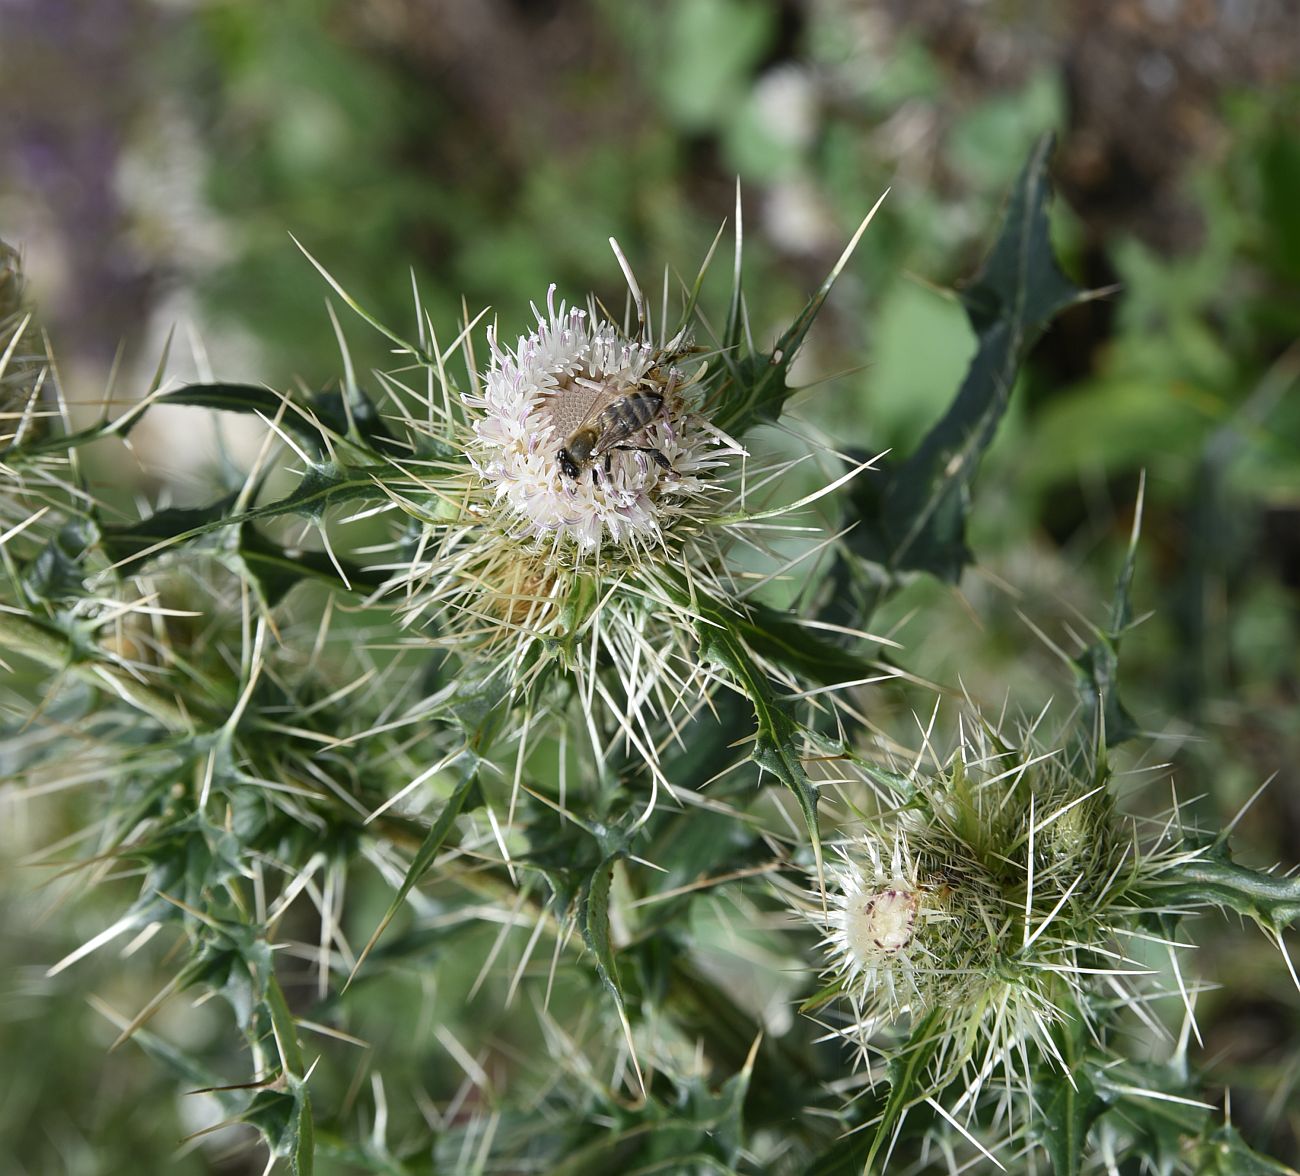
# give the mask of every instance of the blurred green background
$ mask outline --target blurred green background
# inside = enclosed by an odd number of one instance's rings
[[[551,281],[571,300],[592,291],[620,307],[622,280],[605,240],[615,235],[649,289],[663,270],[692,275],[742,188],[751,318],[767,337],[789,321],[883,188],[893,190],[820,319],[799,369],[798,416],[843,446],[907,453],[953,393],[973,346],[962,310],[944,291],[976,268],[1005,190],[1040,132],[1057,129],[1055,234],[1076,280],[1116,292],[1069,312],[1039,344],[979,483],[971,540],[978,560],[958,591],[921,583],[892,602],[886,617],[907,669],[997,707],[1004,698],[1031,711],[1070,690],[1069,669],[1035,630],[1063,645],[1101,619],[1145,470],[1147,505],[1135,597],[1147,619],[1125,644],[1123,693],[1145,732],[1128,765],[1166,800],[1168,773],[1207,826],[1224,824],[1265,780],[1273,782],[1241,822],[1235,844],[1252,865],[1300,863],[1300,23],[1290,0],[986,3],[825,0],[280,0],[9,0],[0,10],[0,236],[18,246],[72,399],[100,398],[114,354],[123,349],[116,396],[140,395],[174,324],[178,369],[287,387],[336,381],[341,367],[321,281],[290,239],[290,232],[385,322],[410,330],[412,280],[448,339],[464,305],[494,307],[505,335],[524,328]],[[264,1161],[230,1143],[174,1154],[193,1117],[173,1080],[129,1047],[106,1056],[114,1030],[82,1000],[93,993],[134,1008],[152,993],[150,976],[106,953],[51,979],[44,968],[105,925],[116,897],[71,904],[28,860],[88,819],[94,795],[15,796],[0,798],[0,1056],[0,1147],[21,1172],[254,1172]],[[1193,968],[1225,987],[1200,997],[1205,1058],[1233,1089],[1233,1118],[1258,1145],[1295,1159],[1300,1131],[1300,1003],[1273,948],[1227,923],[1206,936]],[[223,1020],[183,1007],[161,1031],[197,1050],[219,1047]],[[353,321],[343,325],[360,369],[386,363],[381,341]],[[424,1028],[387,1044],[417,1072],[438,1047]]]

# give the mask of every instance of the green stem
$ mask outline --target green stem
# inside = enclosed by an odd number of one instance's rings
[[[64,634],[23,616],[0,612],[0,646],[26,656],[53,670],[67,672],[101,690],[106,688],[133,706],[149,715],[168,729],[183,733],[194,733],[194,722],[173,698],[158,689],[140,681],[120,666],[101,660],[88,660]]]

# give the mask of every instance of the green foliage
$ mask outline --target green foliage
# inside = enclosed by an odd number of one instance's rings
[[[915,452],[878,482],[860,480],[852,500],[854,520],[861,520],[849,541],[855,553],[880,569],[866,583],[887,583],[908,572],[924,571],[954,583],[972,557],[964,537],[975,475],[1009,403],[1020,363],[1052,318],[1082,297],[1061,273],[1050,248],[1046,207],[1050,189],[1046,170],[1053,140],[1045,137],[1036,147],[1012,193],[1001,234],[979,274],[960,296],[979,344],[965,380],[944,417],[930,431]],[[866,591],[858,616],[870,617],[877,588]]]
[[[1021,365],[1053,317],[1085,298],[1062,274],[1049,240],[1048,139],[1039,141],[1014,186],[1001,233],[962,299],[978,348],[951,405],[910,454],[880,474],[823,453],[845,532],[833,543],[831,588],[807,592],[821,614],[780,611],[760,591],[800,564],[799,534],[761,535],[784,508],[734,501],[688,528],[733,527],[750,547],[703,579],[674,535],[627,569],[529,564],[546,543],[506,544],[524,585],[457,607],[492,637],[449,654],[440,642],[453,624],[429,536],[449,519],[472,535],[484,520],[446,488],[469,487],[464,404],[423,311],[415,342],[380,326],[404,366],[363,391],[345,354],[343,390],[284,396],[262,386],[206,382],[163,393],[160,373],[142,404],[89,426],[6,431],[0,469],[19,515],[5,514],[0,643],[26,690],[4,696],[4,769],[33,797],[102,778],[106,787],[78,813],[76,877],[104,881],[114,921],[64,945],[52,979],[128,931],[165,945],[145,962],[170,978],[130,1016],[113,1015],[121,1038],[206,1092],[293,1173],[519,1170],[842,1173],[1034,1153],[1060,1173],[1085,1172],[1102,1137],[1120,1164],[1206,1171],[1282,1171],[1199,1101],[1204,1081],[1179,1048],[1168,1061],[1125,1056],[1123,1041],[1156,1020],[1138,986],[1147,950],[1167,952],[1170,990],[1187,991],[1174,950],[1187,914],[1212,906],[1247,914],[1276,940],[1300,915],[1295,882],[1245,867],[1167,814],[1153,834],[1123,816],[1107,755],[1138,726],[1118,698],[1121,638],[1130,656],[1138,529],[1131,529],[1107,622],[1069,656],[1081,705],[1045,738],[984,717],[1002,699],[974,697],[959,737],[889,728],[890,708],[911,709],[907,668],[873,692],[854,693],[882,670],[864,623],[924,579],[955,585],[978,557],[976,490],[997,467]],[[93,496],[80,464],[93,447],[136,439],[142,418],[166,403],[267,421],[297,481],[282,491],[262,466],[193,507],[160,502],[121,521]],[[732,292],[720,332],[710,332],[704,274],[686,294],[689,321],[716,346],[702,407],[714,425],[759,451],[762,431],[790,423],[792,368],[858,238],[770,348],[757,343],[741,280],[739,226]],[[720,120],[769,30],[761,4],[676,3],[669,32],[698,53],[700,29],[736,28],[712,85],[686,93],[672,67],[659,79],[674,117],[695,128]],[[276,185],[326,182],[358,92],[350,86],[308,105],[257,150]],[[897,834],[842,920],[915,887],[906,923],[873,928],[875,951],[828,921],[827,845]],[[210,12],[215,49],[238,79],[249,38],[274,38],[298,69],[317,69],[311,48],[289,45],[275,15]],[[222,996],[231,1033],[190,1051],[172,1044],[159,1012],[179,992]],[[878,1007],[862,980],[947,951],[959,958],[935,1008],[916,979]],[[818,984],[828,941],[875,962]],[[642,644],[599,643],[602,627],[631,616]],[[556,629],[535,640],[537,600],[558,600]],[[1024,134],[1004,110],[981,135]],[[1290,174],[1281,146],[1263,172],[1271,184]],[[774,460],[762,485],[801,476]],[[336,294],[373,325],[374,316],[330,279]],[[793,499],[803,523],[821,491]],[[466,564],[471,582],[503,565]]]

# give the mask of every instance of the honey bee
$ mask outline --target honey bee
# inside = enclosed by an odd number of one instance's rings
[[[651,446],[627,444],[628,439],[642,432],[658,417],[663,414],[668,390],[638,388],[621,395],[613,395],[609,389],[598,392],[583,419],[555,454],[558,467],[565,476],[577,482],[585,470],[603,456],[605,474],[609,475],[612,452],[617,451],[635,451],[649,454],[662,469],[672,469],[669,459],[658,449]]]

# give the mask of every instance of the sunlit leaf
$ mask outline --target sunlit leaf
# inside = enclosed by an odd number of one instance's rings
[[[1047,167],[1053,141],[1048,136],[1037,144],[1010,197],[1002,232],[978,275],[960,296],[978,340],[977,352],[952,405],[909,458],[884,469],[884,477],[857,481],[851,495],[858,526],[847,539],[851,551],[881,568],[886,582],[909,572],[927,572],[954,583],[972,557],[964,537],[974,479],[1006,409],[1021,361],[1048,324],[1060,311],[1085,297],[1059,270],[1051,247],[1047,214],[1050,191]]]

